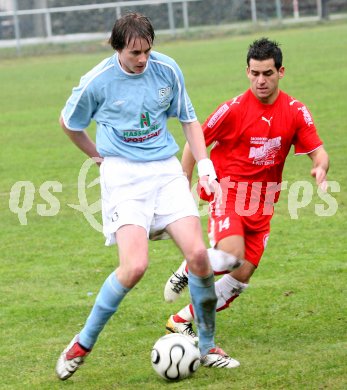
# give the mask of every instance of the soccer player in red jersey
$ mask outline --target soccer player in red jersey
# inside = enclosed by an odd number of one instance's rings
[[[251,277],[257,268],[265,248],[270,232],[270,223],[273,213],[273,205],[277,202],[280,193],[283,167],[291,146],[294,145],[295,154],[307,154],[312,161],[311,175],[315,178],[316,184],[325,190],[327,186],[326,177],[329,166],[329,158],[318,135],[311,115],[305,105],[279,89],[279,81],[284,77],[285,69],[282,64],[282,52],[277,42],[264,38],[252,42],[247,55],[247,76],[250,82],[250,88],[242,94],[221,104],[208,118],[203,125],[206,146],[213,144],[210,156],[214,164],[223,195],[223,201],[218,205],[201,190],[200,197],[210,202],[210,212],[208,224],[208,231],[211,245],[209,256],[215,274],[225,274],[215,284],[216,293],[218,298],[217,311],[223,310],[246,289]],[[196,338],[192,325],[194,312],[191,304],[169,318],[166,327],[168,332],[184,333]],[[186,264],[184,261],[179,269],[169,278],[164,291],[165,300],[169,302],[175,301],[188,283]],[[195,162],[187,144],[183,153],[182,162],[183,168],[191,182]],[[227,263],[236,258],[240,260],[240,267],[230,272]]]

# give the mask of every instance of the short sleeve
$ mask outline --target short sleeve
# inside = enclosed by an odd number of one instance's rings
[[[208,146],[213,142],[219,139],[223,136],[224,129],[229,129],[229,130],[233,128],[231,109],[229,102],[225,102],[220,105],[217,108],[205,121],[202,126],[204,134],[206,146]]]
[[[322,140],[318,136],[316,128],[312,118],[311,114],[305,105],[298,107],[297,122],[297,131],[293,141],[294,146],[295,154],[307,154],[313,151],[323,144]]]
[[[82,78],[80,83],[78,87],[73,88],[72,93],[67,101],[65,106],[62,111],[62,115],[65,125],[68,129],[77,131],[81,131],[88,127],[95,112],[97,107],[97,103],[93,93],[92,88],[90,83],[86,83],[83,78]]]
[[[192,122],[197,120],[196,114],[194,108],[186,90],[184,78],[182,72],[175,62],[171,67],[173,74],[173,97],[168,110],[167,113],[169,117],[177,117],[179,121],[184,122]]]

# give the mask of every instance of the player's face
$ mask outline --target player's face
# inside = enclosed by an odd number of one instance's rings
[[[249,66],[247,68],[247,75],[250,82],[250,87],[253,93],[262,103],[267,104],[272,104],[276,99],[278,95],[279,89],[279,81],[284,75],[284,67],[281,67],[278,71],[276,68],[273,59],[269,59],[262,61],[258,61],[250,58]]]
[[[125,71],[129,73],[140,74],[145,70],[150,53],[151,47],[145,39],[141,38],[136,38],[129,41],[128,45],[123,49],[118,51],[119,60],[122,67]]]

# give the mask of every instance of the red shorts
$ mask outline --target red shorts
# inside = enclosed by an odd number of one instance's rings
[[[257,267],[265,249],[270,233],[270,222],[273,215],[273,208],[268,208],[265,216],[264,209],[261,203],[258,209],[250,216],[251,212],[239,212],[239,209],[235,207],[235,201],[228,199],[226,207],[221,211],[215,208],[213,204],[210,205],[210,214],[208,224],[208,232],[211,246],[214,247],[218,242],[227,237],[235,235],[239,235],[244,238],[245,246],[245,259]]]

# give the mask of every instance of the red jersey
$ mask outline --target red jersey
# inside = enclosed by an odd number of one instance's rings
[[[292,144],[295,149],[295,154],[307,154],[321,146],[322,142],[318,136],[312,117],[305,105],[281,91],[273,104],[262,104],[249,89],[244,93],[220,105],[208,118],[203,124],[203,128],[206,145],[214,144],[211,150],[210,157],[213,162],[219,181],[229,176],[231,182],[262,183],[263,192],[268,182],[280,183],[282,179],[282,173],[286,159]],[[278,191],[275,201],[278,199]]]

